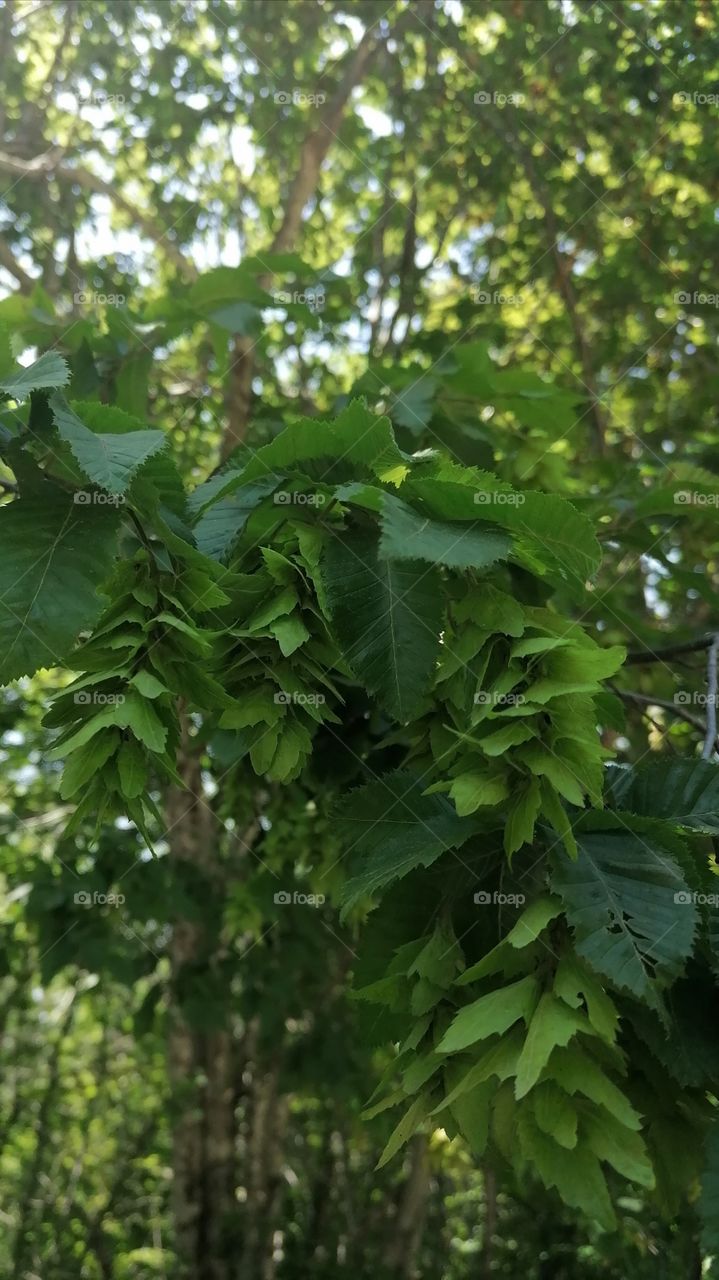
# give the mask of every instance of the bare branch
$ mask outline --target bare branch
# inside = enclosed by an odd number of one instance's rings
[[[717,675],[717,662],[719,654],[719,632],[713,638],[707,654],[707,721],[706,734],[702,754],[703,759],[710,760],[715,751],[717,743],[717,708],[716,710],[718,680]]]

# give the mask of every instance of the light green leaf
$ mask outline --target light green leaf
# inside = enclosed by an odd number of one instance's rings
[[[517,982],[489,993],[465,1007],[457,1014],[437,1048],[439,1053],[454,1053],[494,1034],[502,1034],[521,1018],[528,1022],[536,1002],[538,987],[537,980],[529,974]]]
[[[592,1028],[588,1021],[546,991],[542,996],[530,1022],[527,1037],[519,1060],[515,1085],[515,1096],[519,1099],[526,1095],[538,1081],[554,1049],[558,1046],[565,1046],[573,1036],[579,1032],[592,1033]]]

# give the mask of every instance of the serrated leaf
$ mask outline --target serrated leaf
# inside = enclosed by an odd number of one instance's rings
[[[0,684],[42,668],[62,663],[81,629],[92,624],[102,610],[102,601],[96,590],[110,575],[115,555],[119,517],[116,507],[75,504],[70,497],[47,486],[47,490],[14,501],[0,510],[0,540],[4,549],[0,567]]]
[[[340,836],[349,852],[353,851],[356,874],[350,878],[343,892],[345,910],[366,895],[370,895],[419,866],[428,866],[447,850],[461,846],[476,828],[472,823],[459,818],[453,807],[444,797],[422,795],[422,785],[411,775],[401,771],[386,776],[351,793],[337,812]]]
[[[575,934],[577,953],[616,986],[651,1004],[657,1005],[657,986],[677,978],[691,950],[698,915],[675,861],[664,849],[627,830],[607,830],[600,832],[583,832],[578,838],[578,861],[559,861],[552,878],[552,887],[561,897]]]
[[[378,1170],[388,1163],[414,1133],[427,1115],[430,1108],[430,1103],[426,1094],[421,1094],[414,1102],[400,1120],[389,1139],[376,1166]]]
[[[382,558],[405,560],[424,560],[434,564],[443,564],[451,568],[481,568],[486,567],[507,556],[511,548],[511,538],[501,530],[493,531],[479,523],[475,526],[459,523],[454,525],[423,517],[401,500],[390,495],[385,495],[382,511],[379,553]]]
[[[528,1022],[535,1004],[538,991],[537,980],[530,974],[517,982],[489,993],[459,1011],[437,1047],[439,1053],[454,1053],[492,1035],[502,1034],[521,1018]]]
[[[26,367],[18,367],[9,373],[5,373],[0,382],[0,389],[18,400],[24,399],[34,390],[59,388],[68,384],[70,377],[70,370],[65,360],[55,352],[45,352],[32,364]]]
[[[84,424],[76,412],[58,393],[50,397],[50,406],[59,436],[68,444],[80,468],[90,482],[115,495],[121,496],[125,493],[134,475],[147,460],[166,445],[167,439],[163,432],[158,430],[140,430],[119,434],[115,432],[105,433],[93,430]]]
[[[653,818],[661,818],[695,830],[712,834],[719,834],[719,766],[706,760],[675,758],[654,761],[636,768],[611,768],[607,770],[608,799],[613,808]]]
[[[379,559],[376,537],[363,533],[336,536],[327,546],[323,562],[323,574],[334,631],[346,661],[371,694],[375,695],[399,721],[408,721],[420,711],[438,656],[443,609],[440,586],[436,571],[419,562],[396,562]]]
[[[527,1094],[538,1081],[554,1049],[559,1046],[565,1046],[573,1036],[580,1032],[592,1032],[589,1022],[551,994],[544,992],[530,1021],[526,1040],[518,1064],[515,1085],[515,1095],[518,1100]]]
[[[654,1170],[644,1142],[638,1133],[630,1130],[620,1124],[612,1116],[589,1114],[584,1117],[582,1124],[582,1136],[586,1138],[591,1149],[600,1160],[612,1165],[621,1175],[651,1190],[655,1184]]]

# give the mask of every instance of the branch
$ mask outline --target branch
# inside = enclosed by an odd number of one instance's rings
[[[18,282],[24,292],[30,292],[33,288],[36,282],[32,277],[27,274],[17,261],[14,252],[4,239],[0,237],[0,265],[6,269]]]
[[[668,710],[691,725],[704,735],[706,731],[706,725],[702,719],[685,710],[682,706],[666,699],[642,694],[634,691],[621,690],[611,686],[615,694],[625,700],[632,701],[645,706],[656,706]]]
[[[91,192],[105,196],[117,207],[127,213],[142,230],[188,278],[195,279],[197,274],[194,267],[167,236],[167,232],[158,225],[150,215],[140,210],[122,195],[114,185],[105,181],[86,169],[62,163],[63,150],[59,148],[52,149],[30,160],[23,159],[0,151],[0,171],[39,182],[52,176],[63,181],[76,184]]]
[[[339,128],[346,105],[353,90],[360,81],[377,48],[377,39],[370,26],[356,48],[336,93],[322,112],[318,126],[306,136],[301,148],[298,167],[291,184],[281,222],[270,246],[264,252],[271,254],[291,251],[294,247],[301,224],[303,210],[316,189],[322,163]],[[246,433],[251,408],[255,339],[239,336],[234,341],[233,362],[230,371],[227,400],[228,420],[222,443],[223,461],[242,441]],[[259,282],[262,287],[268,287],[268,277],[262,277]]]
[[[717,743],[717,688],[718,684],[717,671],[717,662],[719,654],[719,632],[713,638],[708,650],[707,659],[707,719],[706,734],[702,754],[702,759],[709,760],[714,753]]]
[[[687,653],[695,652],[708,649],[716,638],[710,633],[696,640],[669,646],[655,650],[648,649],[628,652],[624,665],[642,664],[660,661]]]

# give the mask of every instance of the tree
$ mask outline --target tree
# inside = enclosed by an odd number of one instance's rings
[[[487,1276],[511,1267],[490,1224],[563,1213],[599,1265],[641,1266],[631,1214],[654,1241],[673,1223],[676,1276],[697,1267],[696,1225],[679,1211],[702,1187],[703,1254],[712,1255],[714,1041],[706,1009],[715,998],[716,673],[710,348],[715,312],[704,274],[714,210],[708,174],[715,19],[703,5],[605,9],[473,3],[464,7],[287,4],[281,28],[266,5],[99,7],[84,22],[73,5],[3,8],[5,30],[27,53],[11,67],[0,163],[15,224],[1,261],[21,290],[0,303],[5,562],[0,569],[1,664],[17,751],[43,753],[8,829],[10,885],[31,877],[9,920],[8,1008],[27,1022],[27,1044],[43,1034],[16,1004],[21,971],[57,993],[60,1031],[47,1039],[37,1142],[24,1151],[11,1254],[16,1273],[76,1262],[100,1275],[281,1276],[360,1263],[369,1275],[437,1274],[445,1259],[422,1226],[445,1205],[445,1231],[480,1251]],[[105,1155],[62,1176],[48,1137],[68,1054],[79,1055],[77,1017],[105,1046],[88,1071],[106,1088],[109,1045],[121,1031],[135,1077],[130,1134],[104,1130]],[[580,1266],[546,1231],[524,1270]],[[129,227],[128,254],[90,251],[87,227],[109,228]],[[170,1158],[173,1204],[146,1160]],[[87,974],[99,975],[108,1011],[89,992]],[[152,1203],[153,1239],[134,1221]],[[299,1191],[286,1177],[301,1143]],[[369,1134],[382,1136],[376,1182]]]

